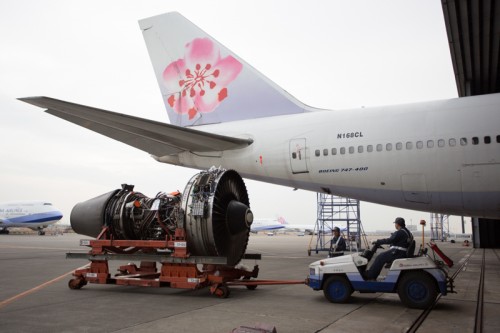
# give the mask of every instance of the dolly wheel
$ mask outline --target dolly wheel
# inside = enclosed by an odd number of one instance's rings
[[[85,280],[80,279],[76,278],[77,279],[71,279],[68,283],[68,287],[73,290],[77,290],[82,288],[83,286],[87,284]]]
[[[328,277],[323,286],[323,291],[325,296],[330,302],[335,303],[344,303],[348,300],[351,295],[353,291],[351,286],[348,280],[343,276],[335,275]]]
[[[226,298],[230,295],[230,291],[229,287],[225,285],[220,285],[222,286],[217,287],[214,293],[215,296],[219,298]]]
[[[259,286],[257,285],[246,285],[246,288],[249,290],[254,290]],[[244,277],[243,280],[250,280],[250,277]]]
[[[436,298],[438,293],[436,283],[430,275],[421,271],[411,271],[413,272],[408,272],[401,278],[397,288],[399,296],[403,304],[410,308],[426,309],[432,305]]]

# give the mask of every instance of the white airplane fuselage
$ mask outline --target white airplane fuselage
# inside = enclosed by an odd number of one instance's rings
[[[500,218],[500,94],[478,96],[404,105],[336,111],[323,111],[263,118],[194,127],[203,131],[236,137],[253,139],[253,143],[246,148],[210,153],[185,152],[173,157],[165,156],[156,159],[163,162],[201,169],[215,165],[236,170],[246,178],[308,190],[333,194],[381,204],[416,210],[439,212],[446,214],[496,218]]]
[[[278,219],[254,219],[252,224],[251,227],[251,232],[266,231],[271,230],[276,230],[285,228],[285,224],[279,222]]]
[[[438,213],[500,219],[500,94],[495,94],[403,105],[330,111],[314,109],[300,102],[179,13],[171,12],[144,19],[139,22],[170,123],[166,124],[42,96],[27,97],[20,100],[46,109],[48,113],[147,152],[160,162],[201,169],[217,166],[236,170],[245,178],[317,192],[323,192],[386,205]]]
[[[17,201],[15,202],[8,202],[0,203],[0,230],[4,231],[12,227],[24,227],[36,230],[41,230],[46,227],[59,221],[64,215],[50,203],[42,201]]]

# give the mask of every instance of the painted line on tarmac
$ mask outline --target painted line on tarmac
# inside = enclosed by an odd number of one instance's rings
[[[22,298],[38,291],[64,278],[68,275],[79,269],[81,269],[87,266],[88,265],[85,265],[81,267],[70,271],[69,272],[62,275],[51,280],[41,284],[29,290],[20,293],[12,297],[1,302],[0,303],[0,309],[1,309],[9,304],[14,302]]]

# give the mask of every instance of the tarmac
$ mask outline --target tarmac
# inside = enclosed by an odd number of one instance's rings
[[[242,287],[231,287],[231,295],[223,300],[211,295],[208,289],[192,290],[88,284],[80,290],[70,290],[67,285],[73,271],[88,263],[83,259],[65,259],[66,252],[79,252],[86,249],[79,246],[79,240],[89,237],[65,233],[64,236],[0,235],[0,332],[230,332],[237,327],[264,324],[275,327],[277,332],[354,332],[358,333],[407,332],[423,311],[404,307],[396,294],[382,293],[362,294],[355,292],[347,304],[334,304],[327,301],[321,291],[315,291],[304,285],[285,285],[259,286],[255,291]],[[436,242],[442,251],[454,260],[455,266],[450,269],[450,276],[465,260],[469,259],[455,279],[456,292],[440,298],[417,332],[475,332],[477,300],[480,281],[483,250],[445,242]],[[259,279],[297,280],[306,278],[309,264],[326,256],[325,252],[314,252],[315,240],[312,241],[313,251],[309,257],[307,251],[311,236],[251,234],[247,253],[262,253],[262,260],[244,260],[244,265],[251,267],[257,263],[260,268]],[[500,265],[499,250],[485,249],[484,291],[482,332],[500,332]],[[111,271],[124,262],[110,262]]]

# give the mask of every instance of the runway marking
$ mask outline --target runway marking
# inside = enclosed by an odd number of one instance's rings
[[[7,305],[23,297],[27,296],[44,288],[64,278],[68,275],[71,274],[76,270],[81,269],[87,266],[88,265],[85,265],[81,267],[70,271],[70,272],[64,274],[51,280],[41,284],[29,290],[23,292],[1,302],[0,303],[0,309],[1,309]]]

